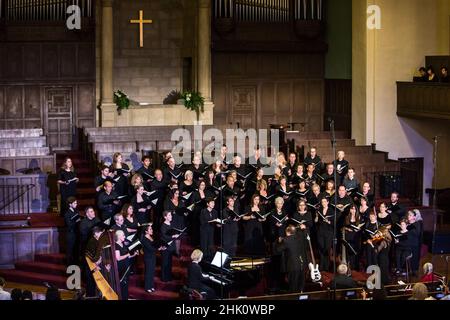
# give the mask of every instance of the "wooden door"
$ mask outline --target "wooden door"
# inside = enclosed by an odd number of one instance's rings
[[[239,127],[245,129],[256,128],[256,109],[257,103],[256,86],[246,85],[236,85],[232,86],[231,95],[231,100],[232,104],[231,113],[232,114],[231,118],[233,123],[239,123]]]
[[[50,87],[45,89],[45,104],[47,113],[46,126],[46,130],[48,145],[54,150],[72,150],[73,124],[73,87]]]

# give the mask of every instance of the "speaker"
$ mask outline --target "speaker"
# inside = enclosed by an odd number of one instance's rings
[[[432,249],[432,253],[435,254],[450,254],[450,232],[440,232],[436,233],[434,246]]]
[[[380,178],[380,194],[382,198],[389,198],[391,194],[391,193],[396,192],[401,193],[402,191],[401,176],[399,175],[381,175]]]

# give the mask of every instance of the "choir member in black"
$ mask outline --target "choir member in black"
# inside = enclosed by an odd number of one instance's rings
[[[322,195],[320,191],[320,186],[316,184],[315,184],[311,186],[311,191],[307,200],[307,205],[313,213],[313,217],[315,220],[315,213],[320,207],[321,203]]]
[[[355,169],[353,168],[348,169],[348,173],[343,182],[343,184],[345,187],[347,191],[348,195],[352,197],[352,200],[356,195],[360,188],[360,184],[358,180],[355,177]]]
[[[155,178],[151,183],[151,192],[156,191],[155,196],[154,194],[155,200],[157,200],[155,208],[154,213],[156,216],[154,221],[159,221],[162,219],[162,215],[164,208],[164,199],[166,191],[168,187],[168,185],[164,179],[162,170],[156,168],[155,173]]]
[[[257,186],[256,194],[260,195],[260,199],[261,205],[267,210],[265,211],[269,211],[271,210],[273,201],[272,200],[274,197],[274,195],[270,195],[269,191],[267,189],[267,182],[263,179],[258,181]]]
[[[412,253],[408,237],[408,222],[405,218],[400,221],[400,229],[397,234],[394,234],[395,253],[396,257],[396,274],[399,275],[406,271],[406,265],[407,257],[411,256]]]
[[[129,189],[129,179],[131,171],[128,165],[123,162],[123,157],[121,153],[115,153],[113,156],[113,162],[111,166],[110,170],[114,177],[112,178],[115,182],[114,186],[114,190],[118,196],[128,195]]]
[[[292,203],[293,193],[287,183],[287,179],[285,176],[281,176],[279,181],[279,185],[276,187],[275,196],[283,198],[284,202],[285,209],[288,213],[294,211],[294,207],[295,207]]]
[[[198,185],[198,189],[193,192],[191,199],[192,199],[192,203],[194,207],[192,214],[190,214],[190,230],[191,244],[195,246],[199,244],[200,238],[200,218],[202,210],[207,207],[207,200],[211,199],[215,201],[216,196],[213,191],[207,190],[205,181],[201,180]],[[208,256],[205,250],[206,256]]]
[[[319,179],[322,181],[323,188],[325,189],[325,184],[326,186],[327,181],[331,180],[334,181],[334,174],[335,168],[333,164],[327,164],[326,169],[324,174],[320,175]],[[338,180],[337,179],[338,184],[340,183],[339,176],[337,176]],[[320,178],[321,176],[321,180]]]
[[[338,151],[337,158],[333,163],[334,166],[338,175],[338,183],[342,185],[343,181],[347,174],[349,169],[349,163],[345,158],[345,152],[343,151]]]
[[[130,204],[125,204],[122,208],[121,213],[124,218],[124,225],[126,226],[127,232],[125,232],[129,234],[133,234],[137,233],[140,224],[137,220],[134,215],[134,209],[132,205]]]
[[[325,191],[321,194],[322,199],[324,197],[328,199],[331,203],[331,201],[334,197],[335,191],[336,193],[334,181],[332,180],[328,180],[326,183],[325,187]]]
[[[138,255],[138,251],[133,252],[135,253],[130,253],[125,243],[126,238],[124,232],[121,230],[117,230],[115,233],[115,257],[116,257],[119,276],[121,289],[121,300],[128,300],[128,294],[129,276],[131,268],[131,262],[134,257]]]
[[[138,185],[139,186],[144,186],[144,191],[145,189],[144,181],[142,177],[139,173],[137,173],[132,176],[129,186],[129,190],[128,193],[129,199],[132,199],[136,194]]]
[[[361,223],[365,223],[369,221],[369,214],[371,210],[371,209],[368,204],[368,200],[366,197],[362,197],[359,202],[360,202],[359,211]]]
[[[347,194],[346,188],[344,186],[340,186],[338,190],[338,194],[336,199],[332,196],[330,203],[331,201],[333,207],[335,206],[337,210],[338,215],[337,219],[339,231],[343,224],[343,219],[348,215],[350,208],[353,204],[352,200]],[[333,210],[334,213],[334,207],[332,210]],[[335,204],[335,200],[337,201]]]
[[[63,216],[68,209],[68,205],[67,201],[69,197],[76,197],[76,190],[77,184],[79,180],[76,176],[75,170],[71,158],[66,158],[63,163],[58,175],[57,182],[59,186],[60,196],[60,214]]]
[[[233,176],[229,175],[226,179],[226,184],[224,188],[223,189],[223,196],[224,200],[223,207],[227,206],[226,199],[226,198],[231,197],[232,197],[235,202],[235,207],[236,205],[239,214],[240,210],[240,203],[241,189],[236,185],[236,181],[233,177]]]
[[[230,170],[236,171],[238,180],[240,181],[243,186],[245,186],[248,178],[249,178],[249,172],[245,164],[242,163],[242,160],[240,156],[236,156],[233,160],[233,165],[232,163],[229,167],[229,171]]]
[[[208,300],[212,299],[216,299],[216,295],[213,289],[208,286],[207,284],[210,278],[210,276],[203,274],[201,268],[200,263],[203,257],[203,252],[197,249],[192,252],[191,257],[191,263],[188,267],[188,281],[187,285],[189,289],[195,290],[204,296]]]
[[[183,178],[182,172],[181,171],[176,164],[175,159],[172,157],[167,160],[167,166],[164,170],[164,177],[167,184],[170,184],[171,182],[176,183],[178,184]]]
[[[318,247],[320,258],[320,262],[319,269],[322,271],[329,271],[329,256],[334,236],[334,227],[333,223],[334,215],[333,210],[329,206],[329,200],[326,198],[321,198],[321,207],[318,211],[315,220],[317,227],[317,239]]]
[[[172,259],[174,254],[176,250],[175,242],[180,236],[179,232],[175,234],[170,231],[174,228],[172,224],[172,213],[169,211],[164,211],[163,214],[164,221],[161,226],[160,231],[162,244],[166,249],[162,251],[161,281],[166,282],[172,281]]]
[[[298,164],[297,161],[297,157],[296,153],[292,152],[289,155],[289,159],[286,165],[285,171],[284,174],[285,176],[290,178],[290,177],[296,173]]]
[[[301,199],[308,199],[310,194],[310,190],[306,188],[306,182],[303,180],[298,183],[297,188],[294,193],[293,198],[294,203],[299,203],[297,202]]]
[[[255,257],[259,257],[264,256],[265,252],[265,247],[263,231],[263,227],[262,223],[266,221],[265,211],[263,206],[261,206],[260,201],[260,197],[256,194],[252,196],[250,204],[243,213],[247,214],[242,218],[244,225],[244,250],[246,254]]]
[[[285,229],[285,239],[279,238],[274,251],[282,253],[285,261],[286,268],[289,286],[289,292],[294,293],[302,292],[304,290],[305,280],[305,275],[304,270],[308,263],[307,256],[307,246],[306,233],[304,230],[300,230],[291,225]]]
[[[377,265],[378,262],[374,244],[372,243],[372,239],[376,238],[376,236],[379,230],[379,224],[377,220],[377,215],[375,211],[370,211],[369,216],[369,220],[366,224],[364,228],[363,236],[365,248],[366,260],[367,267],[373,265]]]
[[[270,241],[272,245],[272,254],[270,268],[270,274],[274,275],[270,279],[272,282],[270,286],[274,292],[278,291],[284,283],[284,276],[283,272],[286,271],[282,264],[282,252],[276,250],[275,246],[278,241],[280,237],[284,237],[287,225],[288,215],[284,210],[284,202],[283,198],[279,197],[275,199],[275,208],[271,211],[270,220]]]
[[[366,182],[365,182],[362,187],[362,190],[359,192],[357,192],[354,199],[355,203],[360,203],[361,198],[366,198],[368,207],[371,208],[375,205],[374,200],[374,195],[369,191],[371,190],[370,183]]]
[[[393,221],[391,216],[387,211],[387,207],[385,203],[381,203],[379,208],[380,212],[378,213],[378,217],[377,219],[381,227],[385,227],[389,229],[391,229],[393,226]]]
[[[275,194],[277,191],[277,186],[279,186],[280,180],[281,176],[282,178],[282,173],[280,167],[278,167],[278,166],[274,168],[274,172],[273,176],[268,179],[268,189],[271,194]]]
[[[317,148],[313,147],[310,150],[310,151],[304,160],[304,163],[307,167],[309,164],[313,164],[314,168],[314,173],[320,174],[323,168],[323,164],[321,159],[317,154]]]
[[[223,144],[220,152],[219,159],[223,165],[223,169],[226,170],[228,170],[228,166],[232,163],[233,159],[233,155],[228,153],[228,149],[226,145],[224,144]]]
[[[315,171],[315,168],[313,164],[310,164],[306,165],[305,163],[306,168],[306,172],[304,176],[306,183],[309,188],[313,185],[316,184],[320,184],[319,178],[317,176],[314,171]]]
[[[171,189],[164,203],[164,211],[169,211],[173,212],[171,223],[173,227],[181,230],[185,228],[187,216],[189,213],[183,201],[180,197],[180,191],[177,189]],[[175,240],[176,255],[180,254],[181,241],[180,237]]]
[[[104,191],[100,193],[98,199],[98,203],[97,205],[100,211],[101,220],[105,221],[113,217],[115,213],[117,213],[120,207],[120,201],[117,194],[113,189],[112,183],[107,180],[104,184]]]
[[[156,251],[162,251],[166,249],[164,246],[159,246],[157,242],[155,241],[153,231],[152,223],[145,226],[145,233],[141,240],[142,245],[144,254],[144,288],[146,292],[151,293],[155,291],[154,277],[155,273],[156,261]]]
[[[305,186],[306,188],[306,183],[304,175],[304,168],[302,164],[298,164],[296,168],[296,171],[292,173],[292,174],[289,178],[289,183],[292,189],[299,185],[300,182],[305,182]]]
[[[214,170],[208,170],[205,178],[206,188],[208,191],[213,193],[217,196],[219,193],[218,187],[219,188],[220,186],[220,182],[221,176],[220,172],[217,176]]]
[[[124,218],[122,214],[123,213],[118,213],[114,215],[114,223],[111,227],[110,229],[114,231],[114,232],[120,230],[124,233],[127,238],[128,234],[128,231],[126,226],[124,223]],[[129,241],[125,240],[125,242],[127,245]]]
[[[414,211],[409,211],[407,215],[408,223],[408,242],[411,249],[412,254],[411,267],[413,274],[413,276],[418,274],[421,252],[421,244],[422,244],[421,240],[423,229],[423,225],[422,227],[421,221],[417,221],[417,213],[414,209]]]
[[[267,165],[268,165],[268,159],[263,157],[262,155],[262,151],[259,145],[255,146],[255,147],[253,156],[249,157],[247,160],[247,164],[251,166],[252,168],[256,169],[264,167]]]
[[[151,202],[145,190],[143,185],[138,185],[137,187],[135,196],[131,199],[131,204],[133,208],[135,211],[135,216],[140,225],[147,223],[152,220],[151,219],[150,212],[151,206],[152,208]]]
[[[359,257],[361,238],[361,231],[363,226],[361,222],[359,213],[356,205],[352,205],[350,208],[349,213],[345,218],[343,230],[343,238],[345,239],[346,243],[344,241],[343,245],[346,246],[346,260],[353,270],[359,271]]]
[[[192,196],[193,192],[197,189],[197,185],[194,180],[194,173],[189,170],[184,173],[184,181],[180,183],[180,188],[179,186],[181,196],[188,198],[186,201],[186,205],[190,205],[192,202]]]
[[[206,167],[201,162],[201,155],[194,155],[192,162],[193,163],[189,166],[189,170],[193,172],[193,175],[194,181],[198,182],[201,180],[205,180],[206,178]]]
[[[211,198],[207,200],[207,207],[201,211],[200,216],[200,246],[201,250],[205,253],[205,260],[209,261],[213,258],[214,250],[214,239],[215,227],[222,227],[222,223],[211,222],[215,220],[219,221],[218,220],[218,212],[214,209],[215,205],[215,200]]]
[[[226,197],[226,206],[223,210],[221,220],[226,220],[223,227],[223,249],[231,258],[236,256],[238,236],[239,228],[238,221],[240,221],[239,213],[239,209],[237,203],[232,196]]]
[[[289,223],[291,223],[302,230],[308,230],[308,234],[313,226],[313,219],[311,214],[308,210],[306,203],[306,200],[302,199],[300,199],[297,203],[297,210],[292,214],[291,219]]]
[[[77,207],[77,201],[75,197],[70,197],[67,199],[68,203],[68,207],[69,207],[64,216],[65,223],[66,227],[66,256],[67,264],[70,265],[78,263],[76,259],[78,255],[77,254],[76,246],[77,240],[77,230],[78,222],[80,221],[80,217],[76,209]]]
[[[86,245],[91,235],[91,232],[94,227],[95,226],[100,224],[101,220],[97,217],[96,218],[96,213],[92,207],[87,207],[85,211],[85,218],[81,220],[79,226],[80,242],[80,246],[81,252],[84,252],[86,248]]]
[[[150,190],[150,185],[154,178],[155,174],[154,169],[151,167],[152,163],[150,156],[146,155],[145,154],[142,158],[142,165],[137,171],[142,177],[144,182],[144,186],[146,190]]]
[[[392,222],[395,224],[399,222],[406,214],[406,210],[399,202],[399,193],[395,192],[391,194],[391,202],[388,204],[387,209],[392,218]]]
[[[112,178],[112,174],[110,174],[110,170],[109,166],[103,165],[105,166],[102,166],[100,175],[95,177],[95,181],[94,184],[96,191],[97,195],[96,193],[97,197],[102,190],[103,192],[104,183],[107,181],[113,182]]]

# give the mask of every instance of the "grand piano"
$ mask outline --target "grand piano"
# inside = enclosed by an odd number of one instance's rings
[[[231,259],[226,253],[218,251],[211,263],[204,261],[201,264],[203,272],[210,277],[211,286],[216,292],[219,297],[224,298],[230,298],[236,296],[246,296],[246,292],[258,285],[263,278],[264,266],[268,264],[270,260],[266,258],[242,257],[238,257]]]

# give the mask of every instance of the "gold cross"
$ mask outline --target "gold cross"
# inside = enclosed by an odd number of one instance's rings
[[[141,48],[144,46],[143,33],[144,29],[143,31],[144,24],[148,23],[149,24],[153,23],[153,21],[151,20],[144,20],[143,16],[144,14],[143,10],[140,10],[139,13],[139,20],[130,20],[130,23],[137,24],[139,24],[140,30],[140,46]]]

